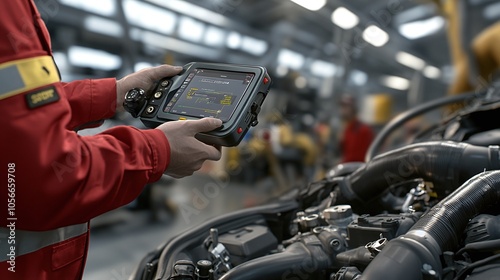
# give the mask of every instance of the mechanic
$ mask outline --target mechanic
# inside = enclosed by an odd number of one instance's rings
[[[1,1],[0,8],[0,109],[2,113],[0,139],[0,176],[2,180],[0,195],[0,279],[82,279],[88,247],[89,220],[105,212],[127,204],[137,197],[145,184],[158,180],[164,173],[177,178],[189,175],[199,168],[205,160],[217,160],[221,157],[220,148],[204,144],[194,137],[195,133],[209,131],[221,126],[221,121],[213,118],[190,121],[169,122],[151,130],[139,130],[132,127],[121,126],[110,129],[98,135],[83,137],[76,134],[75,129],[85,124],[111,117],[121,105],[126,91],[135,87],[148,88],[154,80],[179,73],[182,68],[165,65],[133,73],[119,80],[114,79],[84,80],[67,83],[61,82],[51,54],[49,34],[32,0]]]
[[[345,123],[345,128],[344,128],[340,145],[342,156],[341,163],[353,162],[364,162],[365,155],[374,137],[372,129],[367,125],[360,121],[357,115],[358,111],[356,98],[351,95],[343,95],[340,100],[340,114],[341,118]]]

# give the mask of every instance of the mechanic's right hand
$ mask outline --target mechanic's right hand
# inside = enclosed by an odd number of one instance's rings
[[[221,157],[221,148],[203,143],[194,137],[198,132],[206,132],[214,130],[222,125],[222,121],[215,118],[205,118],[198,120],[174,121],[165,123],[155,128],[161,130],[166,136],[170,145],[170,161],[165,173],[175,178],[181,178],[193,174],[196,170],[200,169],[205,160],[219,160]]]

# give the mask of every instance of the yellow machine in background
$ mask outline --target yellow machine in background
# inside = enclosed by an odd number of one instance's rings
[[[444,1],[435,1],[448,19],[448,34],[453,64],[456,72],[455,78],[449,89],[449,94],[458,94],[471,91],[479,87],[484,87],[490,83],[493,75],[500,67],[500,21],[488,26],[479,32],[466,28],[472,23],[467,21],[467,14],[471,11],[468,7],[468,1],[462,0],[446,0]],[[469,32],[474,34],[468,34]]]

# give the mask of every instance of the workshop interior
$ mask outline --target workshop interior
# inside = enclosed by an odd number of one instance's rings
[[[167,175],[147,186],[135,201],[92,220],[89,251],[83,280],[181,280],[314,279],[319,280],[412,279],[498,279],[500,272],[500,148],[500,1],[488,0],[157,0],[38,0],[34,1],[51,35],[53,55],[63,81],[123,76],[148,67],[164,64],[184,66],[184,72],[174,79],[162,80],[148,89],[130,91],[126,108],[97,128],[79,130],[81,136],[95,135],[120,124],[147,130],[156,126],[179,111],[179,106],[205,106],[227,122],[219,131],[200,135],[199,140],[222,146],[222,160],[206,162],[196,174],[178,180]],[[175,87],[183,89],[182,81],[195,83],[197,78],[215,85],[204,93],[186,93],[196,101],[180,105],[168,94]],[[244,82],[232,90],[248,93],[248,97],[218,96],[226,80],[209,76],[224,71],[243,74],[232,77]],[[235,105],[226,111],[212,104]],[[187,115],[204,115],[186,109]]]

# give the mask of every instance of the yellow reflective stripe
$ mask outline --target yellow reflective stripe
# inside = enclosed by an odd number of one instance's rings
[[[60,81],[58,71],[51,56],[40,56],[38,57],[29,58],[6,62],[7,63],[0,64],[0,100],[21,93],[29,91],[33,89],[54,83]]]
[[[85,234],[88,230],[88,222],[47,231],[30,231],[20,230],[13,228],[8,228],[1,227],[0,230],[0,250],[0,263],[9,260],[13,257],[17,257],[34,252],[48,246],[53,245],[80,235]]]

